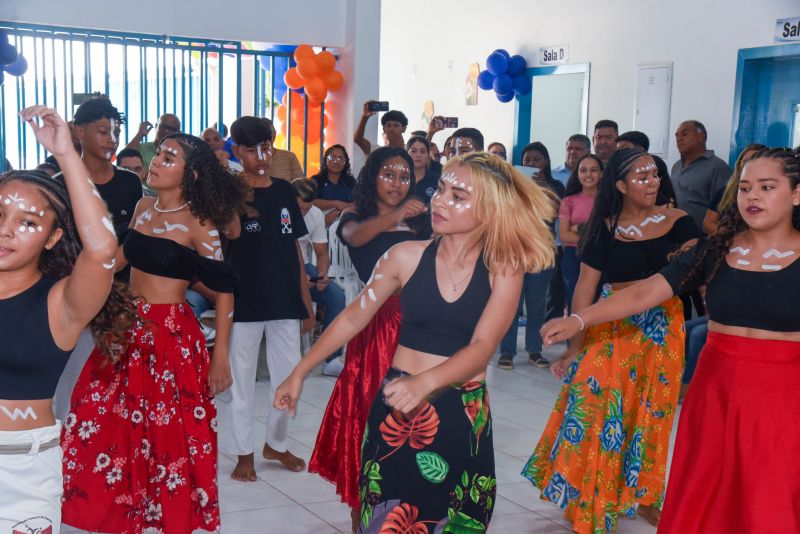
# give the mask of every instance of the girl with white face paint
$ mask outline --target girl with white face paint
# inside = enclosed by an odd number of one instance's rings
[[[232,381],[227,353],[236,276],[223,260],[222,235],[236,236],[247,189],[242,179],[223,168],[209,146],[199,138],[180,133],[165,137],[150,165],[148,184],[158,195],[140,200],[125,240],[116,257],[116,269],[131,264],[130,289],[138,298],[136,323],[128,333],[130,343],[121,358],[111,363],[103,350],[93,351],[76,385],[63,438],[65,480],[64,523],[90,531],[135,532],[151,529],[167,532],[191,532],[197,529],[216,531],[219,526],[219,506],[216,479],[216,411],[211,397],[229,387]],[[215,292],[217,343],[210,356],[197,321],[185,300],[186,288],[195,277]]]
[[[12,171],[0,177],[0,332],[4,341],[0,353],[0,532],[58,532],[60,528],[62,487],[60,437],[61,423],[53,417],[52,400],[59,377],[82,330],[90,323],[100,345],[109,349],[125,342],[125,331],[134,318],[131,301],[117,289],[112,292],[112,270],[107,267],[113,261],[117,244],[104,203],[95,196],[88,172],[72,146],[69,128],[53,109],[35,105],[22,111],[21,118],[28,122],[41,145],[55,156],[63,172],[63,180],[57,180],[40,171]]]
[[[637,314],[677,293],[705,285],[709,334],[683,405],[659,532],[698,534],[702,532],[800,532],[800,470],[797,459],[800,430],[786,419],[800,410],[797,384],[800,379],[800,323],[797,312],[800,288],[800,153],[789,148],[763,149],[744,165],[739,184],[737,200],[722,211],[717,232],[681,255],[659,273],[579,312],[580,316],[546,323],[541,332],[549,344],[573,335],[582,327]],[[625,460],[626,465],[638,463]]]
[[[273,407],[294,411],[300,396],[303,377],[330,351],[357,335],[395,293],[401,290],[402,323],[390,366],[371,405],[361,455],[359,533],[380,532],[396,528],[398,517],[409,518],[403,528],[425,530],[429,524],[446,531],[465,525],[483,532],[489,525],[496,495],[490,409],[484,381],[488,362],[515,315],[524,272],[534,272],[553,266],[555,255],[553,237],[545,221],[554,218],[554,204],[550,196],[507,163],[488,153],[476,152],[448,161],[431,202],[433,232],[441,237],[432,241],[403,241],[382,255],[361,295],[336,319],[277,392]]]

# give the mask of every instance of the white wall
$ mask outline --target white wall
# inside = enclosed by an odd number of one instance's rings
[[[316,45],[337,47],[345,45],[345,6],[348,0],[239,0],[226,2],[215,0],[138,0],[131,2],[120,0],[1,0],[0,5],[0,20],[86,28],[221,39],[246,40],[292,44],[312,43]]]
[[[622,131],[632,129],[636,64],[672,61],[674,66],[670,127],[672,133],[682,120],[695,119],[704,122],[709,131],[709,147],[727,160],[730,140],[737,55],[738,49],[772,44],[775,19],[800,15],[799,0],[493,0],[382,0],[380,99],[389,100],[392,108],[403,110],[410,118],[409,131],[422,127],[421,114],[425,100],[433,100],[438,114],[460,116],[460,125],[479,127],[488,141],[513,142],[514,104],[500,104],[491,92],[480,91],[479,106],[465,107],[462,88],[468,64],[478,61],[483,69],[486,56],[497,47],[524,55],[531,67],[540,46],[570,44],[570,63],[591,62],[589,129],[598,119],[611,118],[618,122]],[[548,147],[555,163],[564,158],[559,147]],[[673,162],[678,156],[673,142],[667,158]]]

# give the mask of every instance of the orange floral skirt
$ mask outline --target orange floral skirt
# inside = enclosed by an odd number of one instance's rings
[[[669,439],[678,398],[684,363],[684,325],[682,303],[677,296],[638,315],[588,328],[584,345],[577,359],[568,369],[563,386],[545,430],[522,474],[542,491],[542,498],[553,502],[563,509],[575,532],[582,534],[597,534],[614,530],[620,515],[633,516],[637,504],[660,507],[664,496]],[[612,294],[606,285],[602,298]]]

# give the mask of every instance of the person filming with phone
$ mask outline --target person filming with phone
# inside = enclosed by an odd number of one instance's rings
[[[368,157],[372,151],[372,145],[365,137],[365,133],[366,125],[370,117],[374,115],[378,112],[385,112],[381,119],[381,123],[383,131],[384,146],[390,146],[394,147],[405,148],[405,142],[403,136],[408,125],[408,120],[403,112],[395,110],[389,110],[389,103],[385,101],[378,101],[370,100],[364,103],[362,115],[354,136],[354,141]]]

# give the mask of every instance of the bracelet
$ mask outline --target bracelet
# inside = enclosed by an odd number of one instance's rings
[[[577,314],[576,313],[572,313],[569,317],[573,317],[577,319],[580,323],[580,327],[579,331],[583,331],[585,327],[585,324],[582,318]]]

